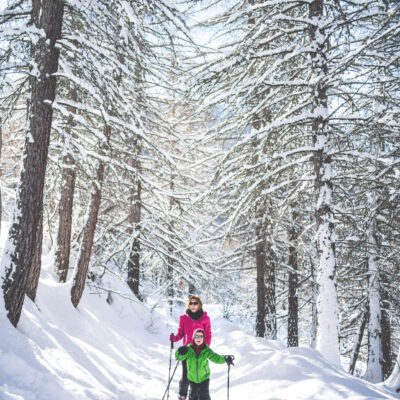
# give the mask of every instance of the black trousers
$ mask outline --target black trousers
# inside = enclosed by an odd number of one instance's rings
[[[182,377],[179,383],[179,395],[182,396],[187,397],[189,385],[189,381],[187,377],[187,363],[185,359],[183,362],[182,360]]]
[[[211,400],[209,392],[209,379],[206,380],[200,383],[196,383],[189,381],[190,385],[190,387],[189,400]]]

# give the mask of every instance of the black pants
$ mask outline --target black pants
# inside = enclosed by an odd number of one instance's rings
[[[211,400],[209,392],[209,379],[206,380],[200,383],[195,383],[190,381],[190,387],[189,400]]]
[[[183,362],[182,360],[182,377],[179,383],[179,395],[182,396],[187,397],[188,392],[189,382],[187,376],[187,363],[185,359]]]

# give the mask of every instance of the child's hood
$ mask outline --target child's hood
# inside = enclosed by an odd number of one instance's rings
[[[195,344],[194,340],[194,336],[198,333],[202,333],[203,335],[203,344],[204,342],[205,336],[205,332],[202,328],[198,328],[194,330],[192,337],[192,342],[193,346]]]

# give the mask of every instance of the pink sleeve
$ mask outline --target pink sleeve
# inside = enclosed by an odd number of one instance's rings
[[[205,342],[209,347],[211,344],[212,335],[211,330],[211,324],[210,319],[207,315],[207,319],[204,321],[204,325],[205,337]]]
[[[179,320],[179,324],[177,336],[176,334],[175,338],[175,342],[179,341],[180,340],[184,337],[184,330],[183,321],[183,317],[181,316]]]

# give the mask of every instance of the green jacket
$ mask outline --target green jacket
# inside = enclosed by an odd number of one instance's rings
[[[206,344],[204,350],[203,348],[198,357],[197,358],[196,353],[191,344],[188,345],[189,350],[188,353],[182,356],[176,350],[175,357],[176,359],[182,361],[187,360],[188,380],[193,382],[198,383],[202,382],[210,378],[210,371],[208,359],[217,364],[223,364],[226,362],[224,356],[219,355],[212,350]]]

